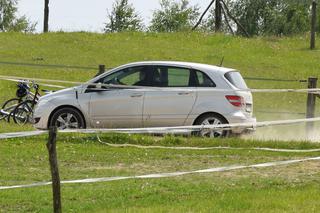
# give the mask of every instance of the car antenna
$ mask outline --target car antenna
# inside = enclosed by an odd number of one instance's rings
[[[220,62],[219,68],[220,67],[223,65],[224,60],[224,56],[223,56]]]

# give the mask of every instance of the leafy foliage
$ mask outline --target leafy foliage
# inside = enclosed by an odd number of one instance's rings
[[[308,31],[310,24],[310,2],[305,0],[298,1],[294,0],[234,0],[231,7],[232,11],[235,15],[239,21],[245,28],[250,35],[263,35],[267,34],[278,35],[288,35],[295,34]],[[243,32],[238,31],[239,35]]]
[[[150,31],[159,32],[173,32],[187,30],[192,28],[200,14],[198,6],[190,6],[188,0],[174,1],[176,0],[160,0],[160,9],[154,11],[153,16],[151,21],[151,25],[149,28]]]
[[[17,0],[0,0],[0,32],[14,31],[19,32],[33,32],[35,29],[36,24],[30,22],[25,16],[17,17],[16,12],[17,14]]]
[[[104,31],[107,33],[112,32],[134,31],[139,31],[143,29],[142,19],[139,16],[135,9],[132,5],[128,3],[128,0],[116,0],[113,6],[112,12],[108,14],[108,22],[106,23]]]

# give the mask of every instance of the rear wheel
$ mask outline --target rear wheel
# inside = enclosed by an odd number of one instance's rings
[[[2,109],[1,107],[0,120],[1,120],[6,118],[8,122],[10,121],[10,117],[11,117],[14,110],[18,105],[21,101],[21,100],[17,98],[12,98],[14,99],[11,99],[7,101],[3,104]]]
[[[212,113],[208,113],[210,114],[206,114],[200,117],[196,120],[195,125],[215,125],[228,124],[228,122],[226,120],[226,119],[219,115]],[[202,137],[219,138],[228,137],[230,134],[230,130],[216,129],[203,129],[198,132],[195,134]]]
[[[78,110],[68,107],[57,110],[54,114],[53,114],[49,123],[49,127],[54,126],[61,130],[66,129],[80,129],[85,128],[85,122],[81,114]]]

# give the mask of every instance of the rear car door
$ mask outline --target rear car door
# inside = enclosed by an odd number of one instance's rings
[[[193,71],[187,68],[164,66],[153,66],[152,85],[154,87],[145,92],[145,96],[143,112],[143,123],[145,127],[168,126],[178,126],[184,124],[194,105],[197,96],[193,81],[194,75]]]
[[[148,85],[148,76],[149,66],[140,66],[136,67],[132,67],[121,70],[106,76],[96,82],[97,83],[120,85],[119,88],[111,88],[101,91],[92,89],[89,105],[89,116],[91,119],[91,126],[98,128],[102,128],[109,127],[107,128],[132,127],[141,127],[142,125],[143,102],[145,93],[145,89],[141,88],[126,88],[122,86],[144,86]]]

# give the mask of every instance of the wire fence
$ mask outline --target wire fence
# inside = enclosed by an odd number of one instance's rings
[[[0,64],[16,66],[26,66],[33,67],[52,68],[63,68],[70,69],[89,70],[99,70],[99,67],[89,66],[66,65],[60,64],[41,64],[22,62],[16,62],[4,61],[0,61]],[[274,78],[254,77],[244,77],[245,80],[260,81],[280,82],[290,82],[294,83],[295,82],[305,83],[308,81],[304,79],[288,79]],[[113,69],[115,67],[106,67],[107,70]]]
[[[8,65],[21,66],[37,67],[54,68],[60,68],[73,69],[90,70],[97,70],[98,68],[99,67],[87,66],[79,66],[71,65],[53,64],[37,64],[21,62],[16,62],[0,61],[0,64]]]
[[[16,66],[25,66],[36,67],[57,68],[75,69],[84,70],[96,70],[98,71],[97,75],[98,75],[102,73],[107,69],[108,70],[113,68],[109,67],[111,68],[105,68],[105,65],[100,65],[96,67],[90,66],[77,66],[73,65],[51,64],[40,64],[34,63],[16,62],[4,61],[0,61],[0,65],[1,64]],[[299,83],[308,83],[308,80],[290,79],[273,78],[255,77],[244,77],[245,80],[254,81],[275,82]],[[289,114],[304,115],[307,113],[298,112],[300,113],[288,112],[276,112],[272,111],[267,110],[263,111],[255,111],[257,112],[267,114]],[[47,81],[48,81],[60,83],[67,83],[66,81],[62,81],[43,79]],[[60,88],[64,88],[64,86],[54,85],[49,85],[50,86]],[[271,89],[267,91],[270,92],[280,92],[280,90],[278,89],[273,89],[275,91],[271,91],[272,89]],[[268,90],[259,90],[255,90],[251,92],[265,92]],[[20,77],[19,79],[11,77],[12,79],[17,80],[21,79]],[[2,78],[9,77],[7,76],[2,76]],[[310,93],[312,92],[310,91],[304,91]],[[316,91],[317,95],[320,91]]]

